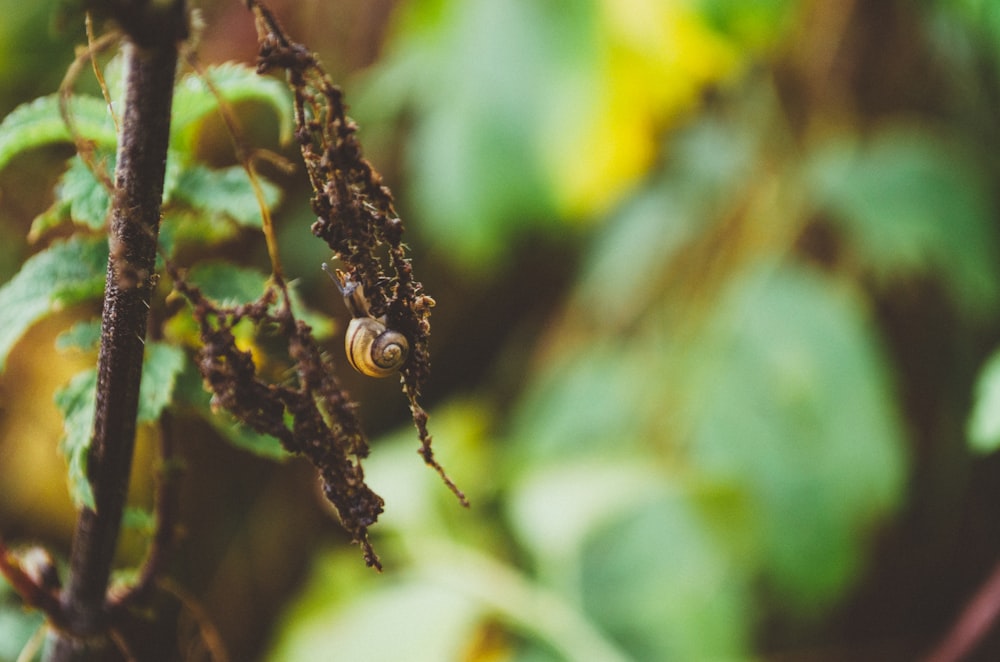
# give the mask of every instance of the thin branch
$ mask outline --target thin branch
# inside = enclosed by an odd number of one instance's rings
[[[82,137],[77,130],[70,106],[74,86],[85,65],[89,62],[97,74],[101,71],[96,62],[96,56],[117,43],[122,36],[116,31],[110,32],[95,40],[92,33],[92,23],[88,12],[87,17],[87,25],[88,47],[79,49],[72,64],[68,67],[59,89],[59,108],[61,117],[74,143],[78,154],[98,181],[109,193],[113,192],[114,184],[108,176],[106,167],[99,167],[94,160],[94,143]],[[102,76],[98,76],[99,83],[109,107],[112,111],[112,117],[117,131],[119,127],[117,117],[113,111],[107,89]]]
[[[934,650],[925,658],[924,662],[958,662],[967,658],[991,631],[1000,619],[1000,563],[997,563],[990,576],[966,606],[948,634]]]
[[[163,590],[175,596],[184,608],[190,612],[194,621],[201,643],[209,654],[211,660],[215,662],[229,662],[229,656],[222,637],[211,619],[207,610],[197,598],[189,592],[181,585],[165,576],[159,580],[159,584]]]
[[[64,619],[63,609],[60,603],[57,590],[47,585],[43,578],[34,576],[30,569],[7,548],[4,542],[0,539],[0,572],[11,586],[20,596],[26,605],[37,608],[45,614],[50,623],[57,627],[63,623]]]
[[[93,26],[91,14],[87,11],[85,19],[85,23],[91,63],[93,72],[109,110],[114,124],[116,134],[120,131],[119,122],[102,70],[97,61],[97,53],[94,47],[95,38],[93,32]]]

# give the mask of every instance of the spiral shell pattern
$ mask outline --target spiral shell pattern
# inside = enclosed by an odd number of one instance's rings
[[[359,373],[378,378],[389,376],[398,370],[406,361],[409,350],[409,343],[402,333],[386,329],[385,325],[379,320],[369,317],[359,317],[351,320],[345,339],[346,351],[349,362]]]

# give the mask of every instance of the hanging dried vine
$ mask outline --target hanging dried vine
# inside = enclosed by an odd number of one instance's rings
[[[314,235],[324,240],[346,267],[350,281],[361,284],[375,317],[385,316],[387,326],[404,334],[409,340],[410,356],[400,371],[402,387],[407,398],[421,444],[419,451],[425,462],[435,470],[465,506],[467,500],[435,459],[427,426],[428,416],[418,402],[422,387],[430,373],[429,316],[435,300],[423,293],[422,284],[415,280],[402,238],[405,226],[394,209],[392,194],[380,175],[364,157],[355,133],[358,126],[346,116],[342,91],[334,85],[313,54],[303,46],[290,40],[267,8],[255,0],[248,0],[247,5],[255,13],[259,45],[257,71],[262,74],[277,69],[284,70],[295,101],[296,135],[314,193],[310,203],[317,218],[311,229]]]
[[[325,494],[370,566],[382,567],[369,541],[368,529],[383,511],[384,501],[366,485],[361,462],[370,452],[354,403],[336,380],[332,358],[321,350],[308,325],[294,317],[286,284],[276,264],[271,286],[258,301],[226,308],[207,298],[175,265],[167,264],[176,290],[190,302],[202,337],[198,363],[206,388],[213,393],[213,406],[227,410],[249,428],[278,438],[288,452],[305,456],[315,465],[322,479]],[[434,301],[414,278],[402,239],[404,227],[394,209],[392,195],[372,166],[363,158],[354,123],[346,117],[342,95],[307,49],[288,40],[268,9],[251,0],[259,36],[258,73],[284,68],[295,102],[296,134],[313,190],[312,207],[317,216],[311,232],[326,242],[345,267],[347,279],[362,286],[371,314],[406,336],[411,350],[399,373],[420,441],[420,456],[436,471],[464,506],[468,501],[434,457],[426,414],[417,399],[430,371],[429,318]],[[293,384],[275,384],[261,378],[251,353],[238,348],[232,329],[243,320],[250,320],[259,331],[274,330],[287,341],[287,352],[296,377]]]
[[[198,357],[198,366],[206,386],[213,394],[212,406],[227,410],[244,424],[259,432],[277,438],[288,452],[305,456],[317,469],[323,482],[324,494],[336,509],[345,528],[361,547],[367,565],[382,568],[368,538],[368,527],[374,523],[383,509],[383,500],[366,485],[360,460],[368,455],[369,447],[353,402],[336,380],[331,359],[317,344],[308,325],[293,316],[285,290],[281,286],[269,288],[256,302],[224,308],[208,298],[173,265],[167,265],[175,287],[193,306],[193,316],[199,324],[202,345]],[[243,320],[249,320],[260,331],[273,329],[286,340],[288,355],[293,364],[296,378],[293,384],[271,384],[259,376],[252,354],[239,348],[232,329]]]

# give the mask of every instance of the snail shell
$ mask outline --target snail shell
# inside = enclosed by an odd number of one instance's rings
[[[345,337],[345,345],[348,361],[359,373],[378,378],[389,376],[405,364],[409,351],[408,339],[400,332],[387,329],[384,317],[379,319],[372,316],[361,283],[340,270],[332,271],[325,262],[322,267],[338,287],[352,316]]]
[[[400,332],[387,329],[383,322],[374,317],[354,317],[349,324],[345,338],[346,353],[349,362],[359,373],[378,378],[389,376],[398,370],[406,361],[410,347],[405,336]]]

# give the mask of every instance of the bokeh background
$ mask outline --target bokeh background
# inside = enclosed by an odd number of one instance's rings
[[[991,571],[1000,553],[999,365],[989,360],[1000,339],[1000,4],[990,0],[276,0],[270,3],[292,37],[314,49],[345,92],[367,153],[397,195],[417,276],[438,304],[432,319],[433,376],[424,394],[438,456],[473,504],[465,511],[415,453],[417,442],[398,383],[343,374],[375,443],[365,470],[388,506],[373,535],[386,572],[368,571],[324,504],[309,465],[257,458],[230,446],[205,425],[179,417],[171,424],[184,462],[181,532],[174,558],[163,620],[149,634],[186,659],[205,659],[222,645],[233,660],[485,661],[612,660],[912,660],[931,650]],[[36,325],[17,347],[0,379],[0,531],[11,542],[40,543],[65,557],[75,521],[58,446],[63,427],[50,395],[94,357],[52,351],[54,336],[89,311],[67,310]],[[0,0],[0,113],[56,89],[84,32],[51,1]],[[49,205],[67,147],[23,157],[0,174],[0,278],[5,281],[37,247],[25,238],[32,219]],[[309,232],[308,192],[302,170],[280,178],[285,196],[277,216],[285,265],[315,307],[344,322],[343,304],[317,266],[330,255]],[[254,61],[252,19],[237,0],[203,0],[197,49],[202,62]],[[0,587],[0,660],[13,660],[39,621]],[[149,505],[156,446],[148,429],[140,435],[133,492],[136,505]],[[261,145],[278,150],[274,117],[266,108],[245,107],[242,115]],[[234,161],[220,123],[203,129],[201,150],[220,164]],[[121,541],[121,567],[141,561],[147,532],[136,526]],[[260,237],[246,235],[231,256],[263,268],[267,255]],[[1000,655],[1000,636],[977,649],[983,660]]]

